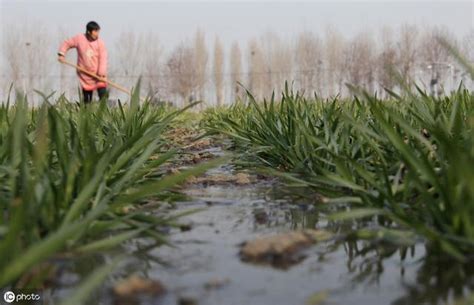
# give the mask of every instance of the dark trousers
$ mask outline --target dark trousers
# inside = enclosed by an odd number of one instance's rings
[[[90,91],[84,89],[82,90],[84,103],[87,104],[91,102],[92,100],[93,92],[92,90]],[[107,88],[98,88],[97,90],[100,101],[101,100],[107,95]]]

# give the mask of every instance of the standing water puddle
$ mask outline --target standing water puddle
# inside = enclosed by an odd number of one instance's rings
[[[267,235],[303,228],[325,228],[329,223],[309,204],[294,203],[288,198],[282,199],[281,185],[267,181],[245,186],[220,185],[208,186],[197,185],[187,188],[186,193],[192,197],[192,201],[178,203],[178,209],[204,208],[203,211],[187,216],[181,220],[192,225],[190,230],[172,234],[170,238],[175,247],[158,247],[152,253],[164,261],[165,265],[156,264],[148,267],[147,276],[162,281],[169,291],[161,297],[158,304],[261,305],[324,304],[318,300],[326,299],[325,304],[375,304],[429,304],[445,293],[449,296],[449,286],[440,287],[436,276],[442,274],[442,270],[435,271],[423,264],[424,246],[419,245],[409,250],[403,261],[397,249],[370,248],[368,242],[347,243],[332,241],[316,244],[304,252],[306,259],[286,270],[243,262],[239,258],[239,247],[243,242]],[[230,174],[231,167],[227,166],[211,172],[210,174]]]
[[[175,230],[168,236],[172,246],[159,246],[144,254],[136,254],[122,276],[136,273],[143,277],[158,280],[166,287],[166,293],[156,297],[127,300],[110,297],[111,293],[101,293],[94,304],[169,304],[236,305],[349,304],[353,305],[412,304],[449,304],[458,294],[467,293],[473,286],[472,269],[453,264],[449,266],[423,259],[425,247],[422,243],[403,251],[394,247],[385,247],[365,241],[346,241],[334,239],[318,243],[306,249],[302,261],[285,269],[243,262],[239,256],[240,245],[245,242],[259,237],[303,228],[322,229],[340,233],[344,229],[336,227],[312,203],[293,200],[277,181],[259,180],[255,184],[237,185],[228,183],[209,185],[201,183],[188,185],[183,189],[192,200],[175,203],[178,211],[199,208],[203,210],[181,218],[181,222],[191,225],[189,230]],[[227,165],[208,172],[208,176],[233,174],[233,166]]]

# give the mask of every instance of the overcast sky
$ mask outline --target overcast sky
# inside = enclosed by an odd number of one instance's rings
[[[102,26],[102,36],[106,43],[114,42],[121,30],[134,29],[141,31],[151,30],[157,33],[164,45],[173,45],[192,36],[197,28],[204,30],[209,41],[218,34],[227,46],[233,41],[240,41],[243,45],[251,38],[268,31],[274,31],[285,37],[293,37],[302,30],[309,30],[322,33],[327,25],[334,25],[347,36],[367,29],[376,31],[382,25],[398,26],[404,23],[423,25],[445,25],[454,32],[463,35],[474,26],[474,1],[324,1],[309,1],[301,2],[279,1],[210,1],[112,1],[108,0],[96,1],[86,1],[0,0],[1,20],[2,33],[12,28],[7,25],[13,23],[40,22],[56,33],[59,27],[64,28],[69,36],[84,31],[85,24],[92,19],[96,21]]]

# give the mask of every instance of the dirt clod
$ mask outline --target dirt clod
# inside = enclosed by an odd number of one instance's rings
[[[301,255],[300,251],[308,247],[317,242],[327,240],[332,236],[329,232],[321,230],[302,230],[258,238],[244,243],[241,249],[240,255],[243,261],[264,264],[268,264],[278,268],[286,269],[290,266],[299,262],[305,257]]]
[[[192,229],[192,225],[190,224],[180,224],[179,227],[182,232],[190,231]]]
[[[243,173],[239,173],[235,175],[235,180],[236,184],[243,185],[252,183],[251,182],[248,174]]]
[[[137,275],[132,275],[126,279],[116,284],[113,290],[116,295],[122,297],[129,297],[133,296],[137,294],[148,294],[157,295],[162,294],[166,291],[164,285],[160,281],[142,278]]]
[[[268,222],[268,218],[269,218],[268,214],[263,210],[258,209],[253,212],[255,220],[256,223],[260,224],[264,224]]]
[[[179,174],[180,172],[180,170],[176,168],[169,168],[168,171],[169,174]]]
[[[227,278],[223,279],[218,278],[214,278],[205,283],[204,287],[209,290],[213,289],[217,289],[222,287],[230,282],[231,281]]]
[[[178,301],[178,305],[197,305],[198,303],[196,299],[189,297],[180,297]]]
[[[200,150],[205,149],[211,146],[212,143],[211,142],[209,139],[203,139],[196,141],[191,144],[190,147],[192,149],[196,150]]]

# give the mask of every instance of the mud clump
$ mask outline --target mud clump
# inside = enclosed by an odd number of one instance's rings
[[[196,129],[188,127],[175,127],[165,132],[164,137],[166,139],[167,143],[166,147],[169,148],[173,147],[184,148],[188,151],[192,151],[201,150],[209,148],[214,145],[212,139],[207,138],[199,139],[202,134],[202,132]]]
[[[114,286],[113,291],[116,296],[123,298],[132,298],[141,294],[154,295],[159,295],[163,294],[167,291],[164,286],[160,281],[156,280],[147,279],[140,277],[136,275],[133,275],[120,282]]]
[[[235,178],[235,183],[239,185],[241,185],[250,184],[251,182],[248,174],[240,173],[239,173],[234,176]]]
[[[258,224],[266,224],[269,220],[269,215],[262,209],[258,209],[253,212],[253,213],[255,221]]]
[[[301,252],[301,251],[318,242],[326,241],[332,237],[332,234],[326,231],[320,230],[302,230],[258,238],[251,241],[248,241],[243,244],[240,251],[240,256],[243,261],[248,262],[267,265],[270,265],[277,268],[286,269],[293,265],[302,261],[305,257]]]
[[[197,305],[198,303],[196,299],[189,297],[180,297],[178,300],[178,305]]]
[[[202,139],[191,143],[187,146],[188,149],[193,150],[201,150],[206,149],[212,146],[212,143],[210,139]]]
[[[221,288],[226,285],[230,283],[230,279],[226,278],[222,279],[218,278],[213,278],[204,284],[204,288],[207,290],[217,289]]]

